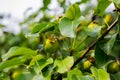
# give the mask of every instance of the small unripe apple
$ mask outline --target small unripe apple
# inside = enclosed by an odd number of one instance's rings
[[[54,39],[49,39],[49,38],[45,40],[44,45],[44,50],[49,53],[53,53],[57,51],[59,47],[59,43],[58,43],[57,39],[52,38]]]
[[[98,22],[96,21],[91,22],[88,26],[88,29],[92,29],[98,26]]]
[[[90,68],[92,65],[92,63],[88,60],[83,63],[83,67],[85,70]]]
[[[116,73],[120,71],[120,67],[118,63],[117,62],[114,62],[110,63],[107,67],[107,71],[110,73]]]
[[[111,14],[107,14],[104,19],[105,23],[110,23],[111,22],[113,18]]]
[[[11,78],[12,76],[12,80],[13,79],[19,78],[21,74],[21,70],[15,70],[12,74]]]

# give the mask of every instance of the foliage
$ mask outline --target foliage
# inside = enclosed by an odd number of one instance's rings
[[[56,80],[120,80],[120,47],[119,49],[120,43],[120,4],[119,0],[97,0],[98,2],[97,6],[93,8],[89,9],[89,10],[86,7],[85,11],[88,11],[88,13],[84,13],[80,8],[81,3],[82,4],[87,4],[88,0],[79,1],[73,4],[66,5],[66,0],[58,0],[58,1],[60,5],[64,10],[64,14],[66,15],[61,15],[60,17],[54,18],[46,16],[46,13],[37,23],[33,20],[38,16],[41,11],[44,13],[49,10],[48,7],[52,0],[43,0],[43,2],[44,6],[41,8],[35,13],[31,15],[26,19],[22,22],[19,24],[22,25],[26,24],[29,26],[27,29],[23,29],[20,34],[16,36],[11,33],[5,32],[4,33],[2,37],[1,35],[0,42],[0,59],[1,57],[0,66],[0,80]],[[114,3],[115,8],[113,12],[109,13],[105,12],[105,11],[109,5]],[[92,15],[90,14],[90,10],[93,10],[94,13]],[[109,14],[109,19],[106,19]],[[92,16],[93,17],[88,17],[88,15]]]

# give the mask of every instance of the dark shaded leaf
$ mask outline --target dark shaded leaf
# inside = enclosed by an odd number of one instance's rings
[[[116,40],[117,34],[114,34],[104,45],[102,48],[104,52],[108,55],[110,55],[111,52],[113,47]]]
[[[36,25],[32,30],[32,34],[37,33],[47,25],[47,23],[40,23]]]
[[[109,61],[110,58],[109,57],[100,47],[100,44],[103,44],[101,43],[97,43],[95,49],[95,60],[97,65],[102,66]]]
[[[111,80],[120,80],[120,72],[119,72],[115,74],[111,74],[111,76],[110,74]]]

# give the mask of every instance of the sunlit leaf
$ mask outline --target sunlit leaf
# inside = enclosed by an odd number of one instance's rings
[[[86,76],[80,76],[78,80],[94,80],[94,78],[88,75]]]
[[[76,37],[76,29],[80,23],[78,18],[78,20],[75,20],[73,21],[67,18],[64,18],[60,21],[59,28],[62,35],[67,37],[74,38]]]
[[[33,80],[45,80],[43,76],[41,75],[43,74],[37,74],[39,75],[35,75],[33,78]]]
[[[69,80],[67,78],[63,78],[63,80]]]
[[[88,25],[88,27],[86,27],[84,26],[83,28],[85,32],[88,36],[95,37],[100,36],[101,26],[97,24],[93,25],[95,24],[92,24]],[[93,27],[90,27],[91,26]]]
[[[16,65],[20,65],[24,63],[26,59],[29,59],[29,56],[24,56],[15,58],[5,61],[1,62],[0,65],[0,70],[2,70],[6,68],[11,67]]]
[[[36,62],[37,61],[41,59],[44,59],[44,56],[42,55],[37,55],[34,57],[33,58],[30,63],[29,66],[31,66],[35,64]]]
[[[67,75],[68,79],[69,80],[78,80],[80,75],[81,76],[82,76],[82,72],[78,69],[77,68],[72,70],[71,69],[68,73],[68,77]]]
[[[35,55],[36,55],[37,51],[32,50],[28,48],[22,47],[14,47],[10,48],[8,52],[2,56],[3,61],[7,60],[9,58],[17,56],[22,56],[29,55],[29,57],[31,57]]]
[[[98,69],[94,67],[91,67],[91,69],[92,73],[95,78],[95,80],[110,80],[110,76],[109,75],[106,71],[102,69]]]
[[[74,62],[73,57],[66,57],[66,58],[62,60],[60,59],[56,59],[54,63],[54,66],[57,67],[57,72],[62,73],[69,71],[72,66]]]

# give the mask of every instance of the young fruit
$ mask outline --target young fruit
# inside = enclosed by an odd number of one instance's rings
[[[113,17],[111,16],[113,15],[107,14],[104,19],[105,23],[110,23],[111,22]]]
[[[89,70],[92,65],[94,65],[95,61],[93,57],[89,57],[83,64],[84,71],[85,70]]]
[[[11,75],[11,80],[32,80],[29,78],[32,78],[32,76],[31,72],[27,71],[29,70],[21,69],[16,69],[15,71],[14,69]]]
[[[88,59],[87,62],[86,60],[83,64],[83,67],[85,70],[90,68],[92,64]]]
[[[47,38],[44,43],[44,50],[49,53],[53,53],[57,51],[59,47],[59,43],[58,43],[57,39],[53,38]]]
[[[12,73],[12,77],[11,75],[12,79],[16,79],[20,77],[21,75],[21,70],[16,70]]]
[[[114,62],[110,63],[107,67],[107,71],[110,73],[116,73],[120,71],[120,67],[118,63],[117,62]]]
[[[88,26],[89,29],[93,29],[94,27],[98,26],[98,22],[96,21],[92,21],[94,22],[91,22]]]

